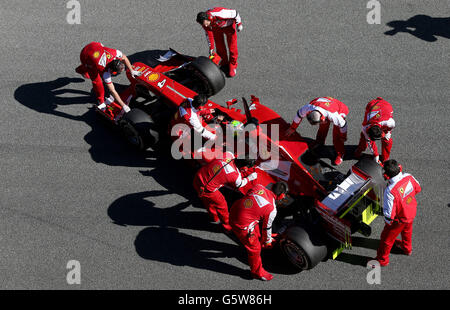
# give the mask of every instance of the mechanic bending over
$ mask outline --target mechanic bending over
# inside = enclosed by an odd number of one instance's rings
[[[238,54],[237,39],[236,29],[239,33],[243,28],[240,15],[236,10],[228,9],[221,7],[215,7],[203,12],[199,12],[197,15],[196,21],[202,26],[205,31],[209,47],[209,52],[210,56],[214,55],[214,49],[216,46],[217,53],[222,59],[221,65],[225,66],[229,66],[229,77],[234,77],[236,74]],[[226,36],[229,52],[229,58],[224,40],[224,36]]]
[[[389,159],[391,150],[393,143],[391,136],[391,131],[395,126],[395,122],[393,118],[393,110],[392,105],[381,97],[377,97],[377,98],[369,102],[366,107],[359,144],[354,154],[354,158],[359,158],[364,150],[365,151],[368,145],[374,157],[377,162],[381,163]],[[382,153],[380,157],[376,143],[377,140],[381,140]]]
[[[273,247],[276,235],[272,234],[272,225],[277,213],[277,201],[281,201],[284,197],[288,190],[286,182],[276,182],[270,190],[260,184],[256,184],[248,191],[244,197],[236,201],[232,206],[230,212],[230,223],[233,231],[246,248],[248,256],[248,261],[253,278],[259,279],[265,281],[269,281],[274,277],[263,268],[261,256],[261,249],[269,249]]]
[[[335,165],[339,165],[342,163],[345,152],[344,143],[347,139],[347,125],[346,118],[349,112],[348,106],[338,100],[331,97],[320,97],[313,100],[298,110],[296,115],[290,127],[285,134],[288,136],[292,135],[300,124],[303,118],[306,116],[311,125],[315,125],[320,124],[315,141],[322,146],[325,142],[331,121],[333,124],[333,142],[337,155],[333,163]]]
[[[410,256],[412,253],[412,240],[413,224],[417,211],[417,202],[415,196],[421,191],[421,187],[419,183],[412,175],[402,172],[402,167],[396,160],[388,160],[384,162],[384,176],[388,181],[388,185],[384,191],[383,208],[383,212],[385,219],[385,226],[381,234],[379,247],[377,251],[377,255],[375,259],[379,262],[380,266],[387,266],[389,263],[389,255],[391,250],[394,245],[399,248],[406,255]],[[401,240],[396,238],[401,234]]]
[[[142,74],[142,72],[133,70],[131,63],[125,54],[118,50],[109,48],[98,42],[91,42],[83,48],[80,54],[81,65],[76,68],[76,72],[86,78],[90,78],[92,81],[94,91],[97,97],[98,104],[98,108],[104,110],[106,106],[115,100],[119,104],[122,106],[123,112],[129,112],[130,108],[123,101],[118,94],[112,82],[111,77],[120,74],[126,67],[134,78]],[[105,95],[103,81],[104,81],[111,95],[105,102]]]
[[[206,165],[200,168],[194,177],[193,185],[198,195],[214,223],[221,223],[223,228],[227,232],[231,231],[231,227],[229,224],[229,217],[228,206],[224,196],[219,189],[226,185],[232,189],[236,189],[244,187],[251,181],[257,179],[257,174],[255,171],[246,177],[242,177],[241,173],[239,168],[254,166],[255,160],[247,159],[238,159],[230,152],[225,152],[221,157],[213,160]]]

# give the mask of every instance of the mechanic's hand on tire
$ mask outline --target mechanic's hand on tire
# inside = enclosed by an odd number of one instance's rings
[[[123,108],[122,108],[125,113],[127,113],[131,111],[130,107],[126,105],[124,105]]]

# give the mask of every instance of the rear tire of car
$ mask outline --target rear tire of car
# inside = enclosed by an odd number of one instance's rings
[[[212,96],[220,92],[224,88],[225,84],[225,77],[223,73],[218,66],[214,63],[208,58],[204,56],[201,56],[192,61],[189,67],[192,71],[196,78],[197,78],[201,81],[203,88],[202,93],[208,96]]]
[[[326,258],[328,253],[327,246],[321,232],[311,227],[303,227],[295,225],[287,229],[280,242],[281,247],[284,253],[293,266],[300,270],[307,270],[311,269]]]
[[[371,176],[374,181],[378,183],[379,182],[384,182],[383,173],[383,169],[380,164],[379,164],[372,158],[365,157],[358,161],[354,166],[358,168],[365,173],[370,176]]]
[[[129,143],[137,149],[141,151],[145,150],[156,145],[159,141],[159,134],[151,117],[143,111],[139,109],[132,109],[130,112],[125,114],[119,122],[119,125],[125,137]]]

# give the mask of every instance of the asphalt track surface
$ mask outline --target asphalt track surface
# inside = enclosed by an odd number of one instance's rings
[[[92,108],[91,84],[75,74],[81,47],[94,40],[119,49],[128,55],[143,56],[171,47],[190,55],[206,55],[207,47],[203,32],[194,20],[197,12],[218,4],[207,1],[81,1],[81,25],[68,25],[66,1],[1,1],[0,20],[1,45],[0,120],[0,289],[228,289],[247,290],[270,289],[449,289],[449,141],[448,109],[450,94],[448,71],[450,34],[450,4],[448,0],[382,1],[381,25],[368,25],[366,1],[343,0],[289,1],[222,1],[222,6],[239,9],[245,27],[238,37],[240,57],[237,77],[227,80],[226,88],[211,99],[219,103],[234,97],[255,95],[290,121],[298,108],[317,96],[334,96],[350,107],[348,146],[357,145],[365,104],[380,95],[393,104],[397,126],[393,133],[394,144],[392,156],[420,181],[424,191],[418,196],[419,210],[414,229],[413,257],[392,254],[390,266],[382,270],[381,285],[368,285],[366,259],[374,256],[383,224],[381,217],[375,221],[371,238],[356,236],[354,247],[335,260],[322,263],[310,271],[295,273],[268,254],[263,262],[276,278],[268,283],[249,279],[245,251],[206,222],[206,212],[193,200],[192,177],[182,163],[155,157],[153,153],[139,154],[131,151],[113,130],[98,120]],[[405,21],[417,15],[428,15],[416,22],[420,36],[405,32],[388,35],[390,21]],[[81,265],[81,285],[67,285],[68,260],[78,260]],[[299,130],[306,136],[314,137],[314,129],[303,123]],[[346,159],[341,170],[345,172],[354,161]],[[114,82],[126,84],[126,77],[120,76]]]

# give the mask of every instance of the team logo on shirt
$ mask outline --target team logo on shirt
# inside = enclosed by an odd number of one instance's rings
[[[406,201],[407,204],[410,204],[412,201],[412,197],[408,197]]]
[[[257,192],[258,195],[262,195],[265,193],[263,192],[265,191],[261,190]]]
[[[399,191],[402,196],[403,196],[404,192],[404,188],[400,188]]]
[[[247,207],[247,209],[252,207],[253,206],[253,202],[252,199],[246,199],[243,204],[246,209]]]
[[[99,51],[95,51],[97,52],[94,52],[93,56],[96,60],[100,55],[100,52]]]
[[[155,72],[153,73],[152,73],[148,76],[148,80],[151,82],[157,81],[159,78],[159,74]]]
[[[106,57],[107,59],[107,57],[105,53],[104,52],[100,59],[98,63],[100,66],[105,67],[106,67],[107,61]]]

